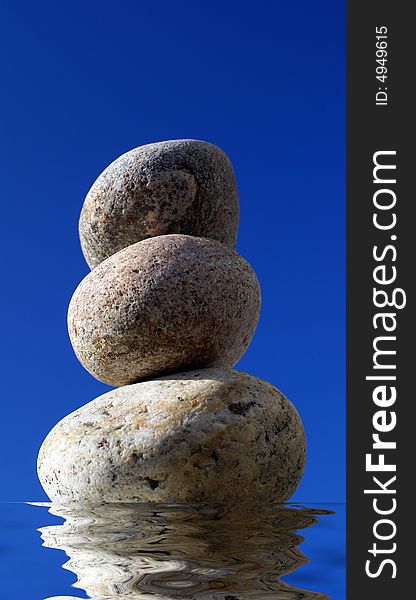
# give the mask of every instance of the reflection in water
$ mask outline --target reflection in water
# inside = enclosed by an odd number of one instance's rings
[[[281,581],[281,577],[309,561],[298,548],[304,538],[295,531],[313,526],[319,516],[331,512],[294,506],[210,505],[206,504],[188,505],[123,504],[119,503],[88,507],[64,507],[51,505],[50,512],[65,519],[65,524],[40,528],[44,546],[65,550],[70,560],[63,566],[75,573],[78,579],[75,587],[85,590],[88,596],[95,600],[177,599],[202,600],[235,600],[273,598],[277,600],[322,600],[329,597],[320,593],[295,588]],[[48,600],[64,600],[62,596]]]

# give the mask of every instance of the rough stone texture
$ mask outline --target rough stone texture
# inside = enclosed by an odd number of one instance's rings
[[[238,221],[238,197],[233,170],[229,160],[222,150],[211,144],[196,140],[173,140],[146,145],[127,152],[116,160],[99,176],[86,197],[80,218],[79,229],[82,249],[89,266],[94,267],[108,257],[125,247],[147,238],[159,235],[178,233],[214,239],[234,248]]]
[[[42,485],[52,501],[60,503],[72,502],[85,503],[128,501],[174,502],[218,502],[241,499],[286,501],[296,489],[303,471],[305,459],[305,436],[300,418],[294,407],[285,396],[270,384],[242,372],[218,369],[209,369],[174,375],[113,390],[105,394],[66,417],[49,433],[40,450],[38,461],[38,472]]]
[[[82,364],[93,376],[110,385],[119,386],[170,373],[197,368],[234,366],[246,349],[257,325],[260,307],[260,289],[255,273],[244,259],[221,243],[212,240],[180,235],[170,235],[151,238],[125,248],[102,263],[86,276],[76,290],[69,306],[68,323],[70,337],[76,354]]]

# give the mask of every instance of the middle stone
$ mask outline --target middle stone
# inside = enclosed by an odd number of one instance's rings
[[[86,369],[99,380],[114,386],[121,386],[168,373],[207,367],[231,367],[239,360],[250,342],[257,324],[260,308],[260,288],[254,271],[242,257],[221,243],[212,240],[182,235],[167,235],[151,238],[134,244],[118,252],[97,266],[80,284],[74,294],[69,307],[68,320],[69,335],[77,357]]]

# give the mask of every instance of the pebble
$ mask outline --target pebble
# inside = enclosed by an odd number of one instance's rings
[[[84,503],[149,501],[154,502],[227,502],[235,499],[284,502],[291,496],[300,481],[305,461],[305,435],[299,415],[288,399],[272,385],[248,374],[227,369],[207,369],[177,374],[112,390],[70,414],[54,427],[43,443],[38,457],[38,471],[41,483],[52,501],[63,504],[71,502]]]
[[[68,328],[74,350],[82,365],[96,378],[112,386],[121,386],[171,373],[198,368],[219,367],[232,367],[241,357],[252,339],[258,320],[260,308],[260,289],[255,273],[243,258],[223,244],[212,240],[182,235],[168,235],[150,238],[127,247],[109,258],[89,273],[77,288],[70,303],[68,314]]]
[[[85,199],[80,218],[79,229],[82,250],[91,269],[116,252],[134,243],[153,236],[176,233],[216,239],[234,249],[239,215],[238,195],[232,165],[223,151],[210,143],[189,139],[153,143],[136,148],[122,155],[109,165],[93,184]]]

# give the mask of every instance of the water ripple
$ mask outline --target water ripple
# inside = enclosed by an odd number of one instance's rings
[[[279,578],[305,564],[308,560],[298,547],[304,539],[297,531],[313,526],[317,519],[332,512],[293,505],[271,505],[153,504],[126,504],[118,503],[86,507],[49,505],[49,512],[64,518],[64,524],[44,527],[39,530],[45,546],[64,550],[70,559],[63,566],[78,577],[74,587],[81,589],[93,600],[175,600],[179,599],[200,600],[238,600],[272,598],[276,600],[323,600],[329,597],[321,593],[299,589],[285,583]],[[74,600],[76,597],[56,596],[47,600]]]

